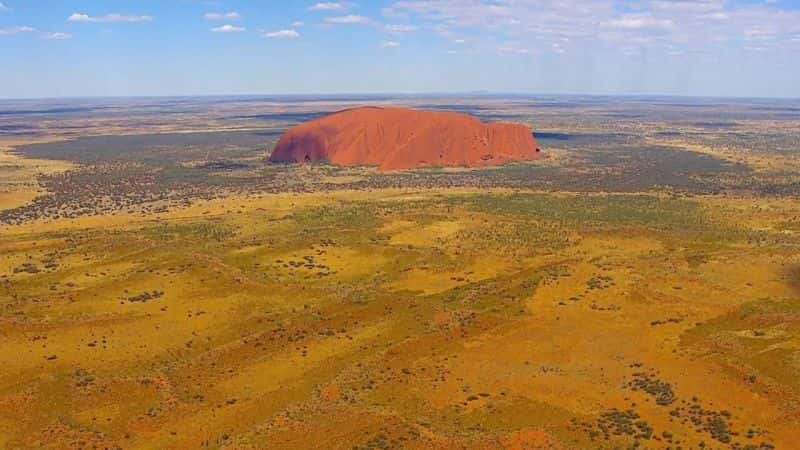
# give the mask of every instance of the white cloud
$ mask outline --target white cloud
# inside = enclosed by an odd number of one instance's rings
[[[663,30],[675,28],[675,24],[670,19],[660,19],[648,14],[627,14],[615,19],[607,22],[602,25],[613,28],[626,29],[661,29]]]
[[[744,30],[743,35],[744,33],[745,40],[750,41],[758,41],[771,40],[774,36],[774,31],[768,28],[762,27],[756,27]]]
[[[18,27],[4,28],[0,28],[0,35],[14,35],[22,33],[26,33],[35,31],[35,29],[31,27],[27,26],[16,26]]]
[[[7,6],[2,2],[0,2],[0,12],[6,12],[11,11],[11,8]]]
[[[304,22],[300,21],[294,21],[293,23],[292,21],[292,26],[295,27],[300,27],[304,26]]]
[[[526,54],[531,53],[529,49],[522,47],[515,43],[507,43],[497,48],[497,52],[508,54]]]
[[[72,35],[68,33],[58,32],[46,32],[41,35],[41,38],[47,40],[67,40],[72,38]]]
[[[381,48],[395,48],[400,46],[400,43],[395,41],[383,41],[381,44]]]
[[[723,1],[719,0],[653,0],[651,4],[652,9],[658,11],[665,11],[681,13],[701,14],[724,9],[725,6]]]
[[[416,26],[404,24],[389,24],[384,27],[387,32],[394,33],[408,33],[416,30],[417,28]]]
[[[315,11],[325,11],[342,10],[347,8],[350,4],[338,2],[319,2],[307,8],[310,10]]]
[[[329,17],[324,19],[325,22],[331,24],[365,24],[370,22],[369,18],[363,16],[350,14],[352,15],[339,16],[335,17]]]
[[[226,24],[219,27],[212,28],[210,31],[217,33],[238,33],[242,32],[246,30],[244,27],[240,27],[229,24]]]
[[[412,23],[418,23],[450,42],[465,36],[476,50],[496,51],[504,38],[525,43],[526,48],[561,52],[577,48],[605,50],[625,54],[641,53],[644,49],[665,53],[679,51],[688,54],[713,54],[741,50],[750,42],[757,41],[759,48],[766,48],[768,42],[773,49],[797,49],[791,37],[800,30],[800,10],[791,8],[784,2],[715,0],[431,0],[395,0],[382,11],[386,18],[402,18]]]
[[[727,20],[731,17],[726,13],[722,12],[715,12],[704,15],[703,17],[709,19],[709,20],[713,20],[722,21]]]
[[[300,35],[296,30],[292,29],[283,29],[285,30],[280,30],[269,32],[262,33],[264,37],[272,38],[289,39],[293,39],[299,37]]]
[[[148,15],[130,15],[114,13],[101,16],[91,16],[84,13],[74,13],[69,16],[67,20],[73,22],[107,23],[122,22],[139,22],[152,21],[154,18]]]
[[[232,11],[226,13],[212,12],[206,13],[203,17],[207,20],[237,20],[241,18],[241,15],[237,12]]]

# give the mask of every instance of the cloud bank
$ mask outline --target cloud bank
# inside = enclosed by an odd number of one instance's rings
[[[753,2],[736,2],[728,0],[648,0],[637,2],[618,0],[405,0],[393,2],[383,10],[384,16],[426,23],[428,28],[446,38],[467,35],[484,37],[479,44],[489,47],[499,41],[512,40],[532,52],[557,48],[562,52],[601,45],[624,54],[633,54],[645,51],[658,51],[674,54],[739,50],[800,48],[793,39],[800,36],[800,11],[783,7],[777,1]]]
[[[226,24],[221,26],[212,28],[211,31],[217,33],[238,33],[243,32],[246,30],[244,27],[240,27],[229,24]]]
[[[262,35],[269,38],[292,39],[299,37],[300,35],[296,30],[292,29],[283,29],[285,30],[279,30],[270,32],[266,32]]]
[[[206,13],[203,17],[207,20],[237,20],[241,18],[241,16],[238,12],[232,11],[226,13],[212,12]]]
[[[131,15],[114,13],[101,16],[93,16],[83,13],[74,13],[66,19],[71,22],[102,23],[129,22],[143,22],[152,21],[154,18],[148,15]]]
[[[26,26],[18,26],[16,27],[4,28],[0,28],[0,36],[6,36],[32,32],[36,30],[32,27]]]

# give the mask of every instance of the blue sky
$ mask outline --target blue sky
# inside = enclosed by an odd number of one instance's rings
[[[471,92],[478,91],[548,94],[655,94],[668,95],[800,97],[800,0],[368,0],[318,2],[297,0],[234,1],[168,0],[0,0],[0,98],[97,96]]]

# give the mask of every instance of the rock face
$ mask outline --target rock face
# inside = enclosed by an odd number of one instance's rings
[[[361,107],[338,112],[295,126],[284,133],[268,160],[275,162],[302,162],[325,160],[337,165],[365,165],[378,166],[380,170],[398,170],[422,167],[480,167],[498,165],[512,161],[540,159],[542,156],[530,129],[526,125],[505,123],[485,123],[467,114],[397,108]]]

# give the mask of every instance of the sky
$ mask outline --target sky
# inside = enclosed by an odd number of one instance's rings
[[[317,2],[309,0],[95,0],[0,0],[0,98],[117,96],[341,94],[356,93],[472,93],[720,96],[743,97],[800,97],[800,0],[366,0]]]

